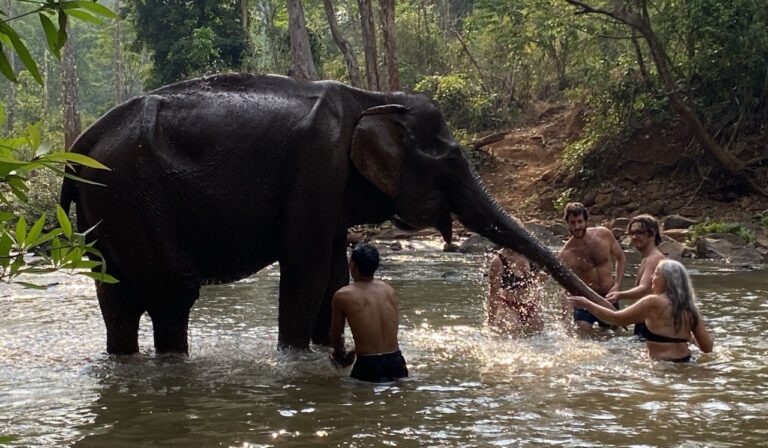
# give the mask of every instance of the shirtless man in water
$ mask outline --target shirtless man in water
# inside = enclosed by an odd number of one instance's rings
[[[632,218],[628,225],[627,231],[630,237],[631,243],[641,254],[642,258],[637,271],[635,287],[624,291],[614,291],[609,293],[606,298],[609,302],[616,304],[622,299],[635,301],[651,294],[652,277],[659,263],[666,257],[657,247],[661,242],[660,227],[658,222],[652,215],[643,214]],[[641,337],[645,337],[645,326],[643,322],[635,323],[634,334]]]
[[[582,203],[572,202],[565,206],[564,219],[572,236],[560,251],[559,255],[565,264],[590,287],[600,295],[605,296],[611,292],[619,290],[625,267],[625,255],[610,230],[601,226],[587,228],[588,212]],[[601,321],[586,309],[576,308],[573,313],[575,321],[579,331],[585,332],[590,330],[596,321],[602,328],[611,326]]]
[[[331,357],[335,364],[344,367],[355,362],[350,376],[361,381],[374,382],[390,382],[408,375],[406,364],[400,350],[397,336],[399,315],[397,294],[387,282],[372,278],[379,264],[379,254],[374,246],[367,244],[360,244],[351,252],[349,268],[353,283],[338,290],[332,300],[332,318],[330,334],[332,349]],[[346,353],[343,336],[345,321],[348,321],[355,344],[355,350]]]

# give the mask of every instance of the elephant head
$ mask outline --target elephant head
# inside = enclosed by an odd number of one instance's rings
[[[356,169],[373,184],[392,199],[397,219],[412,228],[436,227],[448,243],[452,238],[452,213],[467,227],[497,243],[521,253],[534,262],[546,267],[553,277],[571,293],[585,296],[598,302],[603,300],[564,265],[557,256],[539,241],[515,218],[509,215],[492,197],[452,136],[438,109],[428,100],[421,96],[403,95],[398,101],[406,104],[389,104],[370,108],[363,112],[354,130],[351,148],[351,160]]]

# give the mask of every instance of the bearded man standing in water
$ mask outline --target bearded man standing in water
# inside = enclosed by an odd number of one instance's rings
[[[336,365],[343,367],[355,362],[350,376],[358,380],[377,383],[390,381],[409,376],[405,361],[400,351],[397,335],[398,331],[399,309],[398,299],[394,290],[387,282],[373,278],[374,274],[379,265],[379,254],[376,248],[369,244],[358,244],[350,255],[349,270],[354,282],[338,290],[332,300],[332,319],[330,333],[332,348],[331,358]],[[343,333],[345,322],[348,320],[355,344],[355,349],[347,354],[344,345]]]
[[[601,226],[587,228],[588,213],[584,205],[577,202],[573,202],[566,205],[564,215],[571,237],[560,251],[559,256],[569,268],[597,293],[603,296],[620,289],[620,284],[624,274],[626,262],[624,253],[610,230]],[[590,331],[596,321],[600,327],[610,327],[586,309],[576,308],[573,312],[575,322],[580,332]],[[615,268],[615,276],[612,274]]]

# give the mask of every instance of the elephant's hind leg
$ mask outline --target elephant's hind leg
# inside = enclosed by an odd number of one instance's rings
[[[148,311],[152,320],[155,350],[157,354],[188,354],[188,325],[191,308],[199,293],[198,290],[168,295],[162,299],[157,298],[151,302],[160,305],[151,307]]]
[[[97,283],[97,294],[100,307],[107,331],[107,353],[117,355],[128,355],[138,353],[138,335],[139,323],[144,310],[131,289],[123,283],[111,284]]]

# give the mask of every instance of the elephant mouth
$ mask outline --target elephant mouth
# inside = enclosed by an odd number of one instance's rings
[[[445,243],[450,244],[452,240],[452,219],[450,214],[445,214],[434,227],[439,231],[445,242]],[[399,229],[407,231],[416,231],[426,226],[414,226],[406,222],[400,216],[396,215],[391,218],[391,219],[395,226]]]

